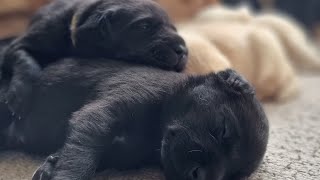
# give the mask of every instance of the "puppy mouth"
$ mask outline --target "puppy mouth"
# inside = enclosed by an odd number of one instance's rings
[[[160,66],[161,66],[166,69],[170,69],[174,70],[178,72],[182,71],[185,67],[188,59],[188,53],[186,53],[179,55],[173,52],[171,53],[176,55],[168,55],[170,56],[162,55],[166,53],[157,50],[153,52],[151,56],[152,56],[153,61]]]
[[[175,67],[175,70],[179,72],[183,70],[185,67],[187,63],[188,57],[188,55],[187,54],[183,54],[183,55],[179,57],[178,61]]]

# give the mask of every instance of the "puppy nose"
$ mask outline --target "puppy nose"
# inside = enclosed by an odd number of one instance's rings
[[[175,49],[174,49],[177,55],[180,56],[188,54],[188,49],[185,47],[187,46],[181,45],[177,46],[176,45]]]

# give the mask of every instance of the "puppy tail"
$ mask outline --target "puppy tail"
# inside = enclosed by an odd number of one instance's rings
[[[320,74],[320,55],[319,50],[316,46],[307,36],[303,28],[297,23],[293,20],[288,17],[272,14],[264,14],[259,16],[255,19],[255,23],[261,25],[270,29],[275,32],[275,33],[279,38],[283,45],[290,59],[295,66],[297,70],[305,72],[318,73]]]

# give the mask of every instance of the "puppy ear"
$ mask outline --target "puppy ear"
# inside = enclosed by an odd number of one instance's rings
[[[101,12],[97,9],[101,6],[101,1],[93,0],[94,1],[84,2],[73,16],[71,26],[71,36],[73,45],[79,47],[82,42],[87,43],[93,42],[93,45],[97,44],[101,41],[102,35],[105,39],[106,36],[110,36],[111,26],[109,21],[115,12],[112,9]]]
[[[222,144],[229,145],[233,144],[238,138],[240,133],[238,121],[236,117],[232,111],[231,110],[231,109],[224,105],[219,109],[217,118],[219,121],[221,126],[220,135],[219,133],[220,142],[222,142]]]
[[[227,86],[226,90],[228,90],[236,94],[242,94],[253,95],[255,94],[255,90],[254,89],[246,79],[235,71],[230,69],[223,71],[217,73],[218,78],[223,84]]]

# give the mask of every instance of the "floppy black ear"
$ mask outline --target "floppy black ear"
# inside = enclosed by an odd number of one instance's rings
[[[241,94],[254,95],[255,93],[255,91],[252,85],[242,76],[235,71],[231,69],[227,69],[229,70],[222,71],[218,73],[217,74],[218,77],[223,84],[227,85],[227,90],[229,90],[237,94]]]
[[[102,11],[99,11],[99,6],[103,6],[107,7],[107,4],[101,4],[101,1],[95,0],[94,1],[84,2],[76,12],[72,18],[71,29],[71,34],[73,45],[79,48],[84,44],[88,47],[88,44],[93,45],[99,45],[99,43],[103,44],[110,36],[111,30],[110,19],[112,18],[115,11],[111,8],[106,8]],[[103,37],[103,42],[101,41]]]
[[[224,106],[223,106],[219,109],[217,118],[219,121],[221,130],[219,135],[220,141],[223,144],[233,144],[239,137],[240,133],[239,126],[237,118],[232,111],[228,107]]]

